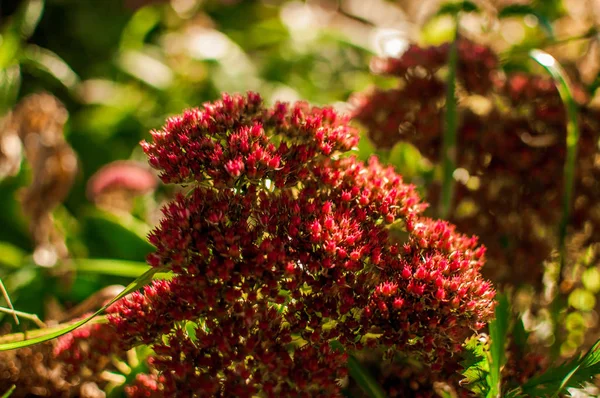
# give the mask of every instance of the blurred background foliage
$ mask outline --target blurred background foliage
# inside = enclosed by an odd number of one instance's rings
[[[412,43],[435,45],[450,41],[454,36],[453,5],[434,0],[317,0],[295,1],[259,0],[0,0],[0,144],[0,276],[16,309],[37,314],[47,322],[64,320],[71,308],[109,285],[125,285],[146,269],[144,258],[152,249],[145,236],[160,217],[160,205],[173,195],[173,188],[159,184],[148,168],[138,143],[169,116],[219,97],[221,92],[258,91],[268,102],[304,99],[316,105],[330,104],[342,110],[350,110],[349,97],[374,85],[383,88],[393,87],[395,79],[373,74],[369,67],[372,56],[398,56]],[[543,48],[565,63],[583,83],[591,104],[600,104],[600,46],[596,28],[600,23],[600,2],[593,0],[474,0],[479,12],[462,15],[460,29],[466,37],[492,47],[499,55],[504,71],[542,71],[527,58],[528,49]],[[14,106],[29,94],[47,91],[63,103],[69,119],[57,124],[64,125],[64,141],[77,158],[77,169],[67,176],[65,167],[43,181],[50,186],[37,192],[53,224],[45,242],[34,236],[31,214],[23,204],[24,188],[45,175],[26,153],[28,143],[10,138],[11,122],[55,117],[41,106],[26,114]],[[566,321],[576,347],[583,343],[582,325],[597,324],[596,297],[600,290],[599,249],[592,247],[578,260],[584,269],[581,285],[569,297],[569,303],[575,310]],[[414,146],[402,141],[389,150],[376,149],[365,136],[357,150],[362,159],[376,153],[422,189],[440,173]],[[69,150],[62,145],[48,159],[68,159]],[[107,169],[105,165],[127,160],[132,169]],[[53,189],[65,190],[64,197],[52,198]],[[154,180],[143,189],[138,187],[140,179]],[[25,320],[14,330],[23,330],[32,326]],[[28,160],[21,160],[20,149],[23,145]],[[8,315],[1,322],[14,322]]]

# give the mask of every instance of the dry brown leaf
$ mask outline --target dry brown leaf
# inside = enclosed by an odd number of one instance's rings
[[[63,235],[55,228],[52,216],[52,210],[65,199],[70,190],[77,172],[77,159],[74,151],[65,140],[63,131],[68,115],[64,106],[52,95],[45,93],[26,96],[15,108],[11,123],[20,138],[23,145],[26,158],[32,169],[32,180],[30,185],[22,190],[20,197],[24,213],[30,218],[30,231],[35,243],[34,260],[38,265],[53,266],[59,258],[64,258],[68,255]]]
[[[11,122],[11,114],[9,114],[0,119],[0,180],[1,180],[7,177],[16,175],[19,171],[22,157],[22,146],[17,132]]]

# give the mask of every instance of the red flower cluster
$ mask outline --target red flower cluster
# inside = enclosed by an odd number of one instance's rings
[[[357,131],[330,108],[312,108],[303,102],[292,105],[281,103],[266,109],[257,93],[244,96],[224,95],[222,99],[168,120],[163,129],[152,133],[154,142],[142,144],[152,166],[160,170],[162,181],[192,185],[189,195],[180,195],[163,209],[164,218],[149,238],[158,250],[147,259],[152,266],[173,271],[173,279],[157,282],[118,302],[109,318],[125,348],[141,343],[151,345],[156,354],[151,363],[161,376],[161,382],[137,382],[136,395],[145,388],[150,394],[160,388],[166,395],[251,397],[259,391],[269,396],[340,396],[339,380],[346,376],[346,354],[331,347],[337,343],[349,350],[372,346],[421,358],[437,369],[450,360],[470,331],[481,328],[492,315],[494,291],[479,275],[485,251],[474,238],[458,234],[450,224],[422,217],[425,207],[412,187],[390,168],[383,168],[374,158],[366,165],[344,154],[358,143]]]
[[[374,58],[370,69],[377,73],[400,77],[414,84],[427,81],[432,82],[433,74],[446,65],[450,50],[450,43],[425,48],[412,44],[400,58]],[[457,74],[465,90],[471,93],[484,95],[492,88],[492,72],[498,67],[498,61],[496,56],[488,47],[465,40],[459,40],[457,44],[458,57]]]
[[[485,273],[496,282],[529,283],[540,286],[543,269],[542,263],[549,258],[550,251],[555,245],[555,228],[561,216],[562,178],[565,155],[566,124],[564,107],[552,79],[518,73],[505,77],[499,68],[496,56],[489,48],[461,39],[458,43],[457,82],[459,98],[459,113],[457,167],[465,170],[465,181],[458,184],[450,219],[460,230],[479,236],[488,249],[488,265]],[[352,97],[355,108],[353,117],[367,127],[370,138],[378,148],[390,148],[400,141],[409,142],[431,161],[438,162],[442,145],[445,84],[438,71],[447,61],[449,45],[427,48],[411,47],[401,58],[374,59],[374,71],[399,77],[399,89],[376,90]],[[581,135],[578,154],[573,223],[578,228],[588,221],[594,226],[591,238],[596,241],[600,239],[600,188],[597,182],[600,178],[600,164],[597,159],[597,143],[600,136],[600,113],[583,105],[587,99],[580,89],[576,87],[576,97],[580,103],[580,123]],[[436,203],[439,187],[434,185],[429,192],[430,201]]]
[[[72,378],[76,378],[80,373],[99,374],[103,371],[110,362],[112,356],[118,356],[123,357],[125,352],[120,349],[120,345],[115,330],[107,324],[89,324],[76,329],[76,330],[57,339],[53,351],[54,356],[58,363],[63,364],[63,373],[67,379]],[[82,317],[86,317],[92,314],[86,314]]]
[[[164,383],[164,377],[161,377],[154,374],[150,374],[138,373],[133,383],[125,388],[125,392],[129,398],[161,398],[165,396],[161,385]]]

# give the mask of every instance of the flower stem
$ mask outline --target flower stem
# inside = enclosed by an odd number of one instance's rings
[[[530,51],[529,56],[543,67],[553,78],[556,84],[561,98],[565,106],[567,114],[566,139],[566,148],[567,152],[564,167],[562,209],[562,213],[558,231],[560,266],[558,273],[557,287],[559,288],[562,281],[565,262],[566,250],[566,241],[567,227],[570,219],[574,187],[574,181],[577,152],[577,147],[580,134],[577,117],[577,105],[573,97],[570,89],[567,75],[556,59],[549,54],[541,50],[535,49]]]
[[[453,174],[455,169],[456,157],[457,125],[457,103],[455,91],[456,81],[456,74],[458,57],[457,46],[459,26],[459,16],[455,14],[455,26],[456,24],[455,36],[450,48],[447,83],[446,100],[445,125],[442,147],[442,185],[441,196],[439,204],[439,214],[440,218],[447,218],[450,212],[453,196],[454,187]]]

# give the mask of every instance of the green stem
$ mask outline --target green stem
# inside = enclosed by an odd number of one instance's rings
[[[529,56],[543,67],[553,78],[556,84],[561,98],[565,106],[567,114],[566,139],[566,157],[564,165],[562,212],[558,233],[560,261],[560,265],[557,284],[559,288],[562,281],[566,252],[566,237],[568,224],[570,219],[573,196],[575,171],[577,155],[577,147],[580,134],[579,130],[577,117],[578,109],[570,89],[567,75],[556,59],[549,54],[541,50],[535,49],[529,52]]]
[[[47,326],[41,321],[37,315],[15,310],[11,306],[10,308],[0,307],[0,312],[10,314],[18,320],[17,316],[22,317],[20,318],[28,319],[35,323],[38,327],[43,328]],[[18,325],[19,323],[17,320],[16,324]]]
[[[2,396],[1,398],[6,398],[10,397],[16,388],[16,385],[12,385]]]
[[[458,58],[457,45],[459,26],[459,17],[455,14],[455,23],[456,27],[455,36],[450,49],[449,58],[449,68],[447,82],[446,100],[445,127],[442,146],[442,187],[441,196],[439,204],[439,214],[440,218],[447,218],[450,212],[453,197],[454,185],[453,172],[454,174],[456,160],[457,122],[457,101],[455,92],[456,82],[456,74]]]
[[[17,315],[19,315],[19,312],[14,310],[14,308],[9,295],[3,283],[1,277],[0,279],[0,290],[9,308],[8,313],[12,314],[16,325],[19,325],[19,320]]]

